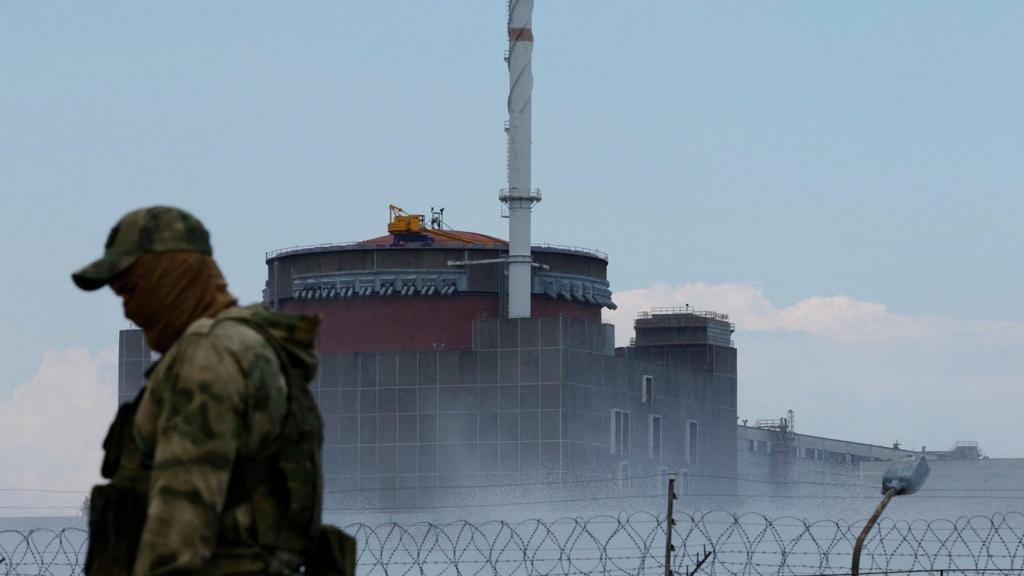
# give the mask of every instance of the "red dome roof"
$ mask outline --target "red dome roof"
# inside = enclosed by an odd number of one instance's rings
[[[431,237],[433,241],[432,246],[437,247],[458,247],[467,245],[488,246],[503,248],[507,247],[507,241],[487,235],[473,232],[464,231],[428,229],[423,231],[423,235]],[[389,247],[393,245],[393,235],[385,235],[360,242],[359,246],[372,247]]]

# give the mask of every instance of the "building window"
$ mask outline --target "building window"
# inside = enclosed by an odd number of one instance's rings
[[[614,455],[628,455],[630,444],[630,412],[618,409],[611,410],[611,427],[610,452]]]
[[[685,461],[690,464],[695,464],[699,462],[699,423],[690,419],[687,423],[685,450]]]
[[[660,415],[651,415],[649,423],[649,456],[651,459],[660,460],[662,455],[662,419]]]
[[[827,451],[827,459],[830,463],[839,464],[846,464],[846,454],[841,453],[832,451]]]
[[[654,377],[651,375],[643,375],[642,380],[642,404],[653,404],[654,390]]]
[[[756,452],[757,450],[757,445],[756,441],[752,439],[748,439],[748,450],[751,452]]]
[[[681,473],[681,484],[682,494],[687,495],[691,493],[691,483],[690,474],[688,470],[683,470]]]

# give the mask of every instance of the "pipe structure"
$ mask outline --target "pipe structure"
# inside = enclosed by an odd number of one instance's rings
[[[531,216],[533,204],[540,201],[540,193],[531,188],[532,87],[532,53],[533,43],[532,22],[533,0],[509,0],[508,30],[509,46],[508,65],[510,81],[507,156],[508,188],[502,191],[498,198],[508,206],[509,224],[508,284],[508,317],[513,318],[526,318],[531,316],[532,272],[531,241]]]

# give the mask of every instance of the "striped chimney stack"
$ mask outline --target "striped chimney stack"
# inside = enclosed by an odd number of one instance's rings
[[[500,198],[508,207],[509,222],[508,291],[508,315],[512,318],[525,318],[531,316],[532,270],[531,245],[531,214],[533,204],[540,201],[539,191],[531,189],[531,108],[533,81],[531,65],[533,44],[532,22],[533,0],[509,0],[508,29],[509,49],[508,64],[510,83],[508,102],[508,188],[502,191]]]

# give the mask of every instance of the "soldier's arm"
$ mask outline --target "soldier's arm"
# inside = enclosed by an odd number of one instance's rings
[[[168,366],[159,390],[154,389],[156,405],[152,415],[156,418],[155,442],[147,518],[134,571],[135,576],[153,576],[201,574],[215,547],[220,514],[224,505],[230,474],[244,429],[245,410],[244,375],[231,353],[205,336],[185,336],[172,364]]]

